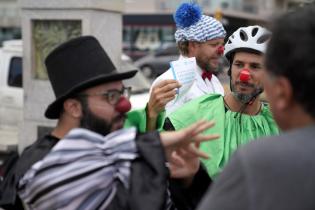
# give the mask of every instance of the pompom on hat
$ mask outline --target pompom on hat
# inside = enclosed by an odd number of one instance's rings
[[[179,6],[176,11],[173,17],[175,21],[177,28],[175,35],[176,42],[185,41],[191,41],[204,42],[215,39],[220,38],[225,38],[226,32],[221,23],[214,18],[209,16],[203,15],[200,6],[193,2],[191,3],[184,3]]]

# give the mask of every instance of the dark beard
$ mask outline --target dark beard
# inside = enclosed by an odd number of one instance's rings
[[[81,101],[83,115],[81,119],[80,120],[80,127],[83,128],[87,129],[102,135],[104,136],[112,132],[113,126],[113,124],[117,121],[122,120],[120,119],[125,118],[125,115],[119,115],[118,117],[114,118],[112,122],[108,122],[108,121],[104,119],[99,117],[92,113],[87,104],[87,103]]]
[[[231,91],[233,96],[239,101],[244,104],[248,103],[256,97],[261,93],[263,92],[263,88],[259,87],[256,87],[255,85],[247,83],[242,83],[242,86],[243,85],[254,88],[254,91],[252,93],[246,94],[240,93],[236,91],[236,85],[241,83],[242,82],[237,81],[235,84],[231,85]]]
[[[112,124],[109,123],[105,120],[93,114],[88,107],[85,111],[83,107],[83,115],[80,121],[80,127],[83,128],[90,130],[97,133],[105,136],[106,135],[110,133],[112,129]]]
[[[88,102],[86,98],[78,97],[77,99],[80,103],[82,107],[82,116],[80,120],[80,128],[84,128],[102,135],[105,136],[113,131],[115,122],[120,122],[123,120],[125,120],[126,116],[125,114],[121,114],[116,117],[110,122],[108,122],[108,120],[102,118],[92,113],[89,107]],[[115,130],[120,129],[119,127],[116,127]]]

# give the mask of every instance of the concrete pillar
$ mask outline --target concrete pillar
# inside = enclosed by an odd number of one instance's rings
[[[46,1],[40,0],[19,0],[19,4],[21,8],[22,24],[23,50],[23,66],[24,96],[24,121],[21,130],[19,140],[19,152],[26,146],[35,141],[46,127],[53,127],[56,122],[51,120],[47,120],[44,116],[44,112],[46,108],[55,98],[50,84],[47,78],[47,74],[43,63],[46,56],[54,47],[71,38],[82,35],[94,35],[101,43],[115,64],[119,66],[122,46],[122,15],[124,0],[50,0]]]

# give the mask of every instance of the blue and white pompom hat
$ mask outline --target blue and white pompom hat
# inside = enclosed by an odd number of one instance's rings
[[[220,38],[225,38],[226,32],[222,25],[219,21],[214,18],[209,16],[203,15],[200,7],[195,3],[182,3],[177,9],[173,17],[176,23],[177,29],[175,33],[175,38],[176,42],[185,41],[191,41],[204,42],[215,39]]]

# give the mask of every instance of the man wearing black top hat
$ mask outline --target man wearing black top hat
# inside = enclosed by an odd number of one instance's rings
[[[186,129],[176,132],[138,134],[134,128],[128,129],[122,129],[126,113],[131,107],[128,97],[131,89],[123,86],[122,80],[130,78],[136,74],[136,70],[119,73],[97,40],[91,36],[83,36],[69,41],[59,46],[49,54],[46,60],[47,72],[57,99],[46,108],[45,116],[49,119],[58,119],[57,125],[51,133],[39,139],[33,144],[25,149],[6,183],[8,187],[4,196],[12,203],[19,203],[13,209],[23,209],[22,204],[16,196],[17,190],[25,205],[31,209],[157,209],[175,209],[167,193],[167,180],[170,175],[165,163],[171,159],[172,150],[188,148],[192,155],[204,156],[191,141],[198,142],[216,138],[214,135],[206,136],[198,134],[213,125],[207,122],[199,122]]]

